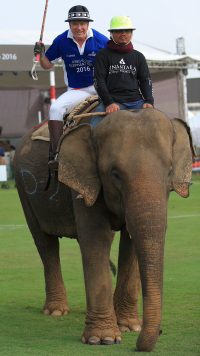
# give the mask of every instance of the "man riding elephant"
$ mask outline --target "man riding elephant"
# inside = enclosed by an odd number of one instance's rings
[[[143,54],[134,49],[131,40],[133,33],[135,29],[129,16],[120,15],[112,18],[109,29],[111,40],[108,41],[107,46],[99,51],[95,57],[94,68],[95,87],[101,99],[101,101],[96,111],[110,113],[117,110],[123,109],[153,108],[154,103],[153,88],[151,78],[146,60]],[[94,128],[103,118],[102,116],[93,116],[91,124]]]
[[[62,95],[51,105],[49,125],[50,137],[54,159],[49,161],[49,169],[57,169],[58,165],[58,161],[55,157],[56,150],[58,142],[63,132],[63,118],[65,114],[69,114],[74,107],[78,105],[91,95],[96,94],[93,77],[93,68],[94,58],[98,50],[105,47],[108,40],[108,38],[94,29],[89,28],[89,22],[93,21],[90,17],[89,10],[84,6],[78,5],[73,7],[69,10],[67,20],[64,22],[69,22],[70,29],[56,37],[51,45],[45,53],[44,43],[36,42],[34,49],[35,55],[39,53],[40,55],[40,64],[44,70],[52,68],[58,59],[62,58],[63,62],[64,78],[65,82],[68,87],[68,91]]]

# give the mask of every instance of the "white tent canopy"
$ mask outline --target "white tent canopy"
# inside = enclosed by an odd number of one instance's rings
[[[145,57],[146,58],[150,69],[153,68],[158,70],[169,69],[169,70],[173,68],[176,69],[200,69],[200,55],[180,55],[171,53],[167,51],[154,48],[150,46],[139,43],[136,42],[134,46],[135,49],[143,53]]]

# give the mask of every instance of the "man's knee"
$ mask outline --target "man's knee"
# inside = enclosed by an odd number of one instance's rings
[[[62,108],[58,105],[57,104],[55,101],[51,106],[50,109],[50,120],[62,120],[63,118],[64,113],[63,108]]]

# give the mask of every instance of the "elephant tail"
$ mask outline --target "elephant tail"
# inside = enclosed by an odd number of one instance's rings
[[[113,275],[113,276],[117,276],[116,275],[117,270],[115,265],[110,259],[109,263],[110,265],[110,269]]]

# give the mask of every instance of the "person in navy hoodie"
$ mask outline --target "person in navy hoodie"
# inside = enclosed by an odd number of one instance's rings
[[[95,30],[89,27],[89,22],[93,21],[90,17],[88,9],[84,6],[80,5],[76,5],[71,8],[68,13],[68,19],[64,22],[69,22],[69,29],[55,38],[52,44],[45,53],[44,43],[36,42],[34,49],[34,54],[40,54],[40,63],[43,69],[51,69],[57,61],[62,57],[64,74],[64,80],[69,89],[57,99],[50,107],[50,119],[48,123],[49,127],[51,147],[52,147],[52,158],[48,164],[50,169],[53,170],[58,168],[58,160],[56,154],[57,145],[63,131],[63,118],[65,114],[69,114],[74,107],[78,105],[91,95],[96,94],[94,86],[93,69],[94,59],[98,50],[106,47],[108,39],[107,37]]]

